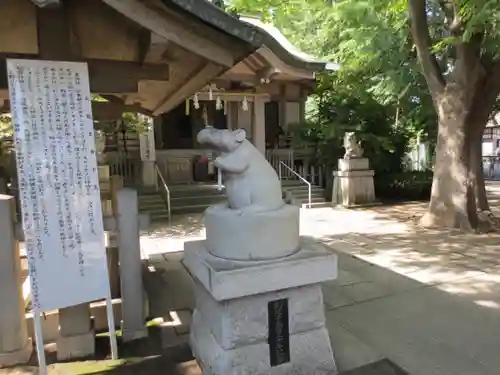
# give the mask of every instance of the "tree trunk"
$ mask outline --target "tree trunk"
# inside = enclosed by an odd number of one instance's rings
[[[472,169],[472,178],[475,179],[477,208],[481,211],[490,211],[490,209],[487,197],[485,185],[483,165],[482,154],[482,130],[474,135],[471,146],[471,161],[470,161]],[[478,129],[484,129],[484,125],[479,124]]]
[[[474,133],[469,125],[470,115],[460,99],[462,93],[451,90],[441,96],[436,103],[439,120],[438,127],[438,137],[436,149],[436,163],[434,173],[430,203],[427,212],[421,220],[421,225],[429,227],[438,227],[456,228],[469,231],[477,227],[478,223],[475,194],[475,181],[472,177],[471,162],[471,146]]]

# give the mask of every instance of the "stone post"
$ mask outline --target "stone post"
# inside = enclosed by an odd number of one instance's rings
[[[21,264],[18,244],[14,236],[14,211],[15,201],[13,197],[5,195],[0,195],[0,231],[2,234],[0,244],[0,357],[0,368],[25,363],[29,360],[32,352],[32,343],[27,333],[23,295],[22,296]]]
[[[122,300],[122,327],[123,339],[125,342],[147,337],[147,330],[145,324],[145,320],[146,316],[144,303],[145,299],[142,280],[142,266],[140,248],[140,234],[137,192],[135,190],[125,188],[116,192],[117,214],[118,242],[120,265],[121,292]]]
[[[120,286],[119,252],[118,247],[118,237],[116,231],[110,231],[108,239],[109,240],[107,249],[108,265],[108,270],[109,274],[111,295],[113,299],[120,298],[121,295]],[[120,175],[115,175],[110,177],[110,185],[111,211],[114,217],[116,217],[118,211],[116,199],[116,192],[123,188],[123,179]]]
[[[140,145],[140,150],[142,165],[142,182],[143,186],[148,187],[156,187],[157,181],[155,166],[156,157],[155,152],[155,133],[153,121],[153,118],[145,116],[140,117],[149,124],[147,130],[139,135]]]
[[[57,360],[64,361],[93,356],[95,352],[95,341],[94,330],[91,322],[90,303],[82,304],[65,308],[59,310],[59,336],[57,340]]]
[[[253,114],[252,138],[254,146],[263,154],[265,155],[266,149],[266,140],[265,117],[265,104],[266,100],[261,97],[258,96],[254,97]]]

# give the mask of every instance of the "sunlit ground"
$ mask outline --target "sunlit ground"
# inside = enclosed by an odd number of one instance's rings
[[[426,203],[414,203],[386,206],[381,206],[358,210],[342,210],[325,208],[301,211],[301,234],[311,236],[328,244],[333,248],[347,253],[396,273],[404,275],[425,285],[434,285],[438,288],[452,294],[463,295],[484,307],[498,309],[500,302],[500,277],[495,276],[500,270],[500,235],[496,234],[475,235],[423,229],[417,226],[418,219],[425,211]],[[142,234],[141,245],[145,254],[157,254],[181,251],[185,241],[203,239],[205,235],[202,215],[188,215],[175,218],[171,227],[161,224]],[[489,196],[493,212],[500,212],[500,183],[490,183],[488,185]]]

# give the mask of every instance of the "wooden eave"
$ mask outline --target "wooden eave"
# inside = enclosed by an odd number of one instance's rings
[[[144,113],[158,115],[171,109],[252,52],[254,47],[201,21],[186,17],[184,13],[164,5],[160,0],[76,0],[46,1],[46,6],[41,6],[43,1],[29,0],[3,0],[0,4],[0,11],[6,19],[0,27],[0,103],[8,98],[5,71],[5,59],[10,57],[74,61],[84,61],[89,64],[91,90],[104,96],[114,108],[130,109],[135,108]]]

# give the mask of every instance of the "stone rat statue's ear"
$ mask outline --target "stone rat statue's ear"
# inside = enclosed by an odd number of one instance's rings
[[[240,143],[244,141],[246,138],[246,133],[244,129],[238,129],[233,131],[233,135],[236,141]]]

